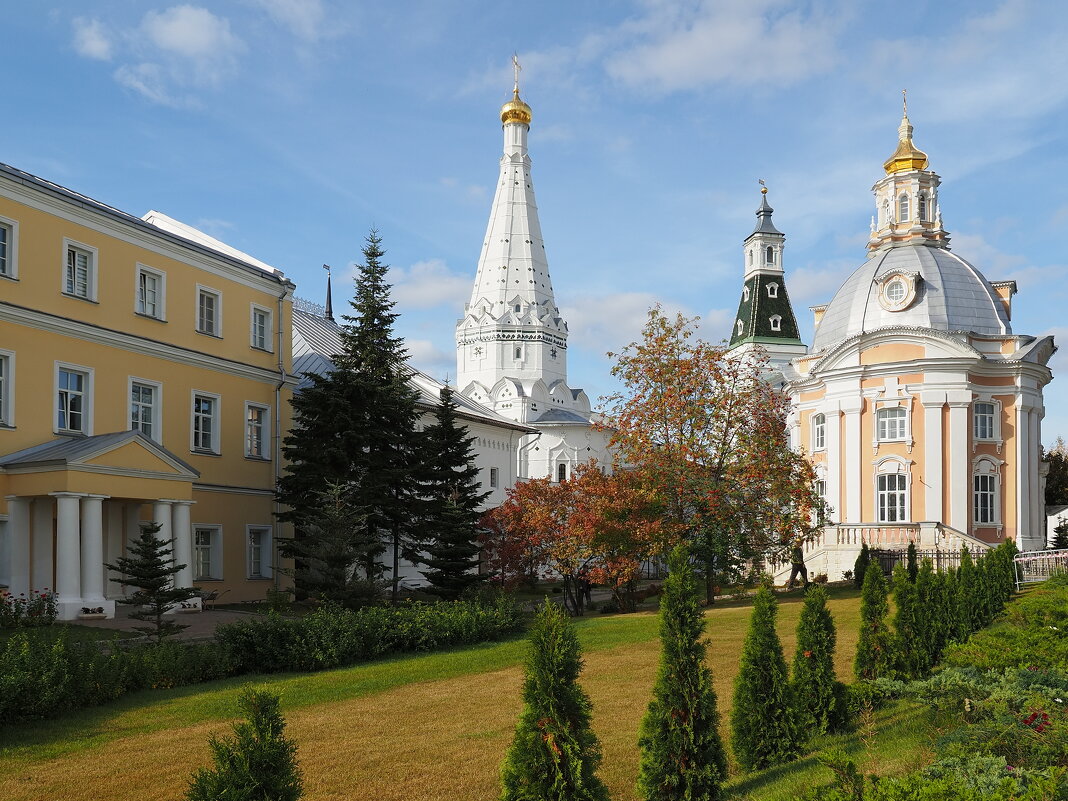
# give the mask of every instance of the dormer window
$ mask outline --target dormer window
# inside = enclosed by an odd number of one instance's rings
[[[898,221],[903,222],[909,220],[909,199],[907,195],[903,193],[898,197]]]
[[[775,315],[770,318],[770,327],[772,331],[777,332],[781,332],[781,316]]]
[[[767,285],[767,294],[769,298],[777,298],[779,285],[776,283],[771,283]]]
[[[750,297],[750,291],[748,286],[743,286],[743,302],[748,302]]]
[[[918,197],[918,219],[921,221],[928,221],[928,202],[926,193],[921,192]]]
[[[765,253],[765,264],[770,265],[775,264],[775,253],[773,247],[767,246]]]
[[[515,304],[514,307],[514,312],[516,313],[520,313],[521,311],[521,305],[519,304]]]
[[[743,322],[740,318],[736,323],[736,327],[737,335],[741,335],[743,331],[744,326]]]

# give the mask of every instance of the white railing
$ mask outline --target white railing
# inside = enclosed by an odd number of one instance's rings
[[[1021,552],[1014,557],[1017,589],[1024,584],[1039,583],[1058,573],[1068,572],[1068,549]]]

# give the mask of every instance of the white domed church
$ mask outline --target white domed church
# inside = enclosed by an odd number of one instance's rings
[[[813,460],[832,521],[805,554],[810,569],[837,578],[850,567],[863,542],[875,548],[900,549],[912,540],[923,550],[957,550],[966,543],[974,552],[1013,538],[1022,551],[1044,547],[1043,476],[1040,471],[1040,424],[1044,413],[1043,388],[1053,377],[1047,365],[1055,349],[1053,339],[1013,333],[1011,322],[1014,281],[990,281],[975,266],[951,250],[939,202],[939,176],[928,168],[928,157],[914,145],[907,108],[900,125],[898,147],[884,165],[885,174],[873,187],[876,205],[866,261],[851,274],[828,304],[814,307],[816,327],[812,346],[796,357],[796,329],[776,335],[758,312],[749,315],[764,326],[757,340],[768,350],[792,400],[791,438]],[[732,344],[742,348],[754,340],[744,338],[746,322],[740,317]]]

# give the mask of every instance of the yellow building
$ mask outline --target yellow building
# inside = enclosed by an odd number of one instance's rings
[[[287,428],[292,388],[290,335],[292,284],[279,271],[154,211],[141,219],[11,167],[0,164],[0,582],[14,594],[55,590],[63,620],[100,608],[110,616],[124,589],[103,566],[120,556],[143,522],[160,523],[160,537],[174,540],[176,561],[188,566],[177,575],[177,584],[228,593],[226,600],[261,599],[275,577],[274,483],[280,467],[279,433]]]

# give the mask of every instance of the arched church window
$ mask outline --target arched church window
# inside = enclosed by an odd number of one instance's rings
[[[903,193],[898,197],[898,221],[901,222],[909,220],[909,197]]]
[[[907,512],[906,508],[908,477],[904,472],[877,475],[877,519],[879,523],[898,523],[907,521]]]
[[[514,309],[515,313],[520,313],[521,311],[521,305],[519,304],[515,304]]]
[[[518,360],[522,358],[522,350],[519,346],[514,349],[514,357],[517,361]]]
[[[928,221],[928,201],[926,193],[921,192],[918,197],[917,213],[919,221]]]
[[[567,480],[567,467],[566,463],[559,463],[557,470],[557,482],[563,482]]]
[[[973,477],[973,513],[974,523],[978,525],[987,524],[998,525],[998,490],[999,478],[997,466],[988,460],[982,460],[976,465]]]
[[[824,450],[826,446],[826,419],[824,413],[818,413],[812,417],[812,447],[814,451]]]
[[[781,316],[777,315],[772,315],[769,320],[771,330],[777,332],[781,331]]]
[[[902,407],[889,407],[880,409],[876,413],[876,420],[877,440],[882,441],[899,441],[905,439],[905,432],[907,413],[906,409]]]
[[[777,298],[779,285],[776,283],[769,283],[767,286],[767,293],[769,298]]]
[[[774,247],[768,246],[765,252],[765,264],[769,265],[773,265],[775,262],[775,256]]]

